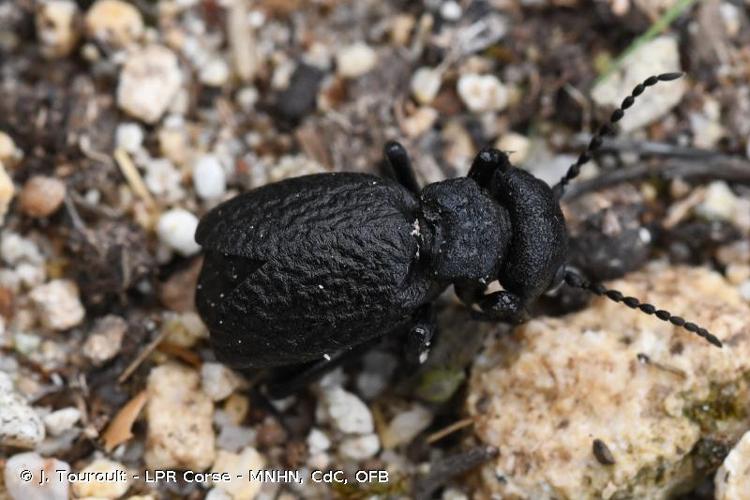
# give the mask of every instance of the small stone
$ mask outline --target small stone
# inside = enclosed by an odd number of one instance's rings
[[[15,391],[10,376],[0,370],[0,446],[12,446],[22,448],[33,448],[43,441],[45,434],[45,427],[40,417],[24,398]]]
[[[492,75],[482,75],[469,73],[461,76],[458,81],[457,88],[459,96],[470,111],[477,113],[491,111],[499,111],[505,108],[508,103],[508,89],[500,82],[498,78]]]
[[[344,78],[356,78],[365,74],[372,70],[377,62],[377,54],[371,47],[364,43],[361,42],[341,48],[336,54],[337,73]]]
[[[321,430],[317,428],[312,428],[309,433],[307,439],[307,443],[309,450],[310,454],[316,454],[330,449],[331,441],[329,437]]]
[[[149,191],[169,203],[175,202],[183,198],[185,194],[181,186],[182,180],[182,175],[178,169],[167,159],[161,158],[149,160],[146,164],[146,173],[144,181]]]
[[[195,163],[192,174],[193,181],[196,193],[203,199],[217,199],[222,197],[226,191],[226,175],[224,169],[216,156],[212,155],[203,155]]]
[[[229,80],[230,72],[229,66],[225,60],[217,56],[213,56],[200,70],[199,75],[199,81],[208,86],[217,87],[221,87]]]
[[[23,156],[22,152],[17,148],[12,138],[4,132],[0,131],[0,165],[4,165],[10,168],[15,167],[22,158]]]
[[[364,367],[357,377],[356,382],[358,393],[367,400],[371,400],[378,396],[388,385],[389,380],[392,376],[398,366],[398,361],[395,356],[389,353],[377,350],[372,350],[363,357]]]
[[[173,52],[165,47],[157,45],[152,45],[131,54],[125,63],[121,74],[117,90],[117,100],[119,107],[132,116],[150,124],[157,122],[165,112],[178,92],[182,81],[182,77],[177,58]]]
[[[441,6],[440,10],[440,14],[442,18],[448,21],[456,21],[460,19],[463,13],[461,6],[457,2],[452,0],[449,0],[444,2]]]
[[[334,426],[343,433],[358,434],[368,434],[373,432],[374,427],[372,414],[366,404],[355,395],[345,390],[338,386],[327,388],[323,391],[321,400],[327,416],[330,418]]]
[[[174,343],[182,347],[191,348],[200,340],[208,338],[208,331],[198,314],[192,311],[188,311],[178,314],[170,312],[166,312],[162,325],[162,330],[168,330],[166,339],[170,342]]]
[[[376,455],[380,448],[380,443],[377,434],[367,434],[367,435],[351,437],[344,439],[340,444],[338,449],[341,455],[347,458],[355,460],[364,460],[372,457]]]
[[[54,177],[49,177],[37,175],[27,180],[19,196],[20,207],[23,212],[30,217],[39,218],[48,217],[57,211],[64,201],[66,190],[65,183]]]
[[[144,31],[144,24],[140,12],[130,3],[119,0],[98,0],[87,12],[85,18],[85,28],[88,36],[100,43],[117,48],[124,48],[140,39]]]
[[[80,418],[80,411],[74,407],[68,407],[55,411],[44,416],[43,421],[48,434],[52,436],[59,436],[69,429],[71,429]]]
[[[681,71],[677,39],[669,36],[660,36],[640,47],[626,57],[619,70],[606,77],[593,88],[591,95],[598,106],[619,106],[623,99],[630,94],[634,87],[650,76],[664,73]],[[686,85],[683,79],[660,83],[647,89],[636,101],[635,105],[629,108],[619,123],[623,133],[637,129],[662,117],[680,102],[686,91]]]
[[[717,220],[732,221],[737,208],[737,197],[725,181],[713,181],[707,188],[704,200],[695,208],[695,212],[699,215],[710,220]]]
[[[716,473],[714,481],[715,487],[715,492],[714,496],[715,500],[747,500],[750,489],[750,432],[746,432],[743,436],[726,457],[723,463]]]
[[[173,363],[155,367],[149,375],[147,386],[148,402],[146,408],[146,417],[148,424],[148,430],[144,460],[148,469],[166,469],[171,468],[201,471],[206,469],[214,462],[215,450],[215,439],[212,420],[213,412],[213,402],[200,388],[200,378],[197,372]]]
[[[207,362],[202,365],[201,370],[201,378],[203,391],[214,401],[220,401],[228,397],[239,387],[241,380],[233,371],[222,364]]]
[[[186,257],[193,255],[200,251],[200,247],[194,238],[195,232],[198,225],[198,220],[196,216],[186,210],[179,208],[174,208],[162,214],[157,224],[157,233],[161,242]]]
[[[257,497],[263,482],[252,480],[247,475],[253,471],[261,471],[265,465],[265,461],[255,448],[247,447],[240,454],[231,453],[221,450],[217,454],[216,459],[211,470],[220,473],[229,472],[231,479],[228,481],[223,481],[214,483],[215,488],[230,494],[233,500],[251,500]]]
[[[80,300],[78,287],[73,281],[65,279],[58,279],[32,289],[29,296],[36,307],[42,323],[46,327],[52,330],[61,331],[69,329],[81,323],[85,316],[85,310]]]
[[[11,456],[5,464],[4,473],[4,484],[10,499],[15,500],[69,500],[69,482],[63,477],[71,471],[68,463],[52,458],[44,458],[36,452],[26,452]],[[22,479],[22,474],[29,470],[31,474],[28,480]],[[42,471],[46,471],[43,479]]]
[[[116,138],[115,140],[117,147],[122,149],[131,154],[134,154],[140,151],[144,138],[144,132],[142,127],[137,123],[129,122],[119,124],[116,130]]]
[[[127,323],[123,318],[113,315],[107,315],[97,320],[91,332],[87,338],[83,346],[83,354],[96,365],[102,365],[107,361],[115,357],[120,350],[122,341],[127,330]]]
[[[381,434],[384,448],[391,449],[402,444],[408,444],[431,424],[434,415],[422,405],[416,404],[408,410],[400,413],[395,416]]]
[[[724,128],[721,124],[721,109],[719,101],[709,97],[705,97],[702,110],[690,112],[688,116],[693,137],[693,146],[705,149],[714,149],[725,134]]]
[[[496,143],[495,147],[501,151],[505,152],[508,156],[512,164],[517,166],[522,165],[527,158],[528,158],[531,146],[531,141],[524,135],[513,132],[509,132],[501,136]]]
[[[740,284],[739,288],[739,292],[743,299],[747,300],[745,301],[750,301],[750,280],[747,280]]]
[[[411,90],[414,97],[420,104],[430,104],[436,97],[440,89],[442,82],[442,72],[438,70],[428,67],[420,67],[413,75],[411,81]]]
[[[0,162],[0,226],[2,226],[4,219],[15,193],[15,189],[12,180],[6,171],[2,162]]]
[[[80,471],[81,474],[90,474],[93,479],[85,481],[79,481],[73,482],[72,487],[73,492],[78,498],[85,497],[91,497],[99,499],[114,499],[119,498],[127,492],[130,483],[128,470],[125,466],[117,462],[102,458],[95,460]],[[103,475],[104,479],[96,479],[97,474]]]
[[[41,46],[43,55],[48,58],[61,58],[70,54],[76,46],[79,37],[77,24],[78,16],[78,8],[75,2],[68,0],[49,0],[40,4],[36,14],[35,20],[37,36]]]
[[[10,232],[3,232],[0,244],[0,254],[5,262],[11,265],[16,265],[24,261],[29,263],[41,265],[45,263],[44,257],[35,242],[16,233]]]
[[[401,121],[401,127],[404,133],[411,138],[415,138],[420,136],[432,128],[439,116],[439,114],[437,110],[431,107],[425,106],[419,108],[412,114]]]

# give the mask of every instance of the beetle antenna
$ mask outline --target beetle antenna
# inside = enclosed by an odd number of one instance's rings
[[[665,310],[659,309],[650,304],[640,302],[636,297],[624,296],[620,291],[608,289],[600,283],[591,283],[575,272],[566,269],[565,276],[565,282],[570,286],[588,291],[596,295],[605,296],[611,300],[618,303],[622,303],[633,309],[637,309],[649,315],[653,315],[665,322],[669,322],[676,326],[682,327],[690,332],[695,334],[703,338],[712,344],[720,348],[722,347],[722,342],[707,330],[694,323],[686,321],[681,317],[672,315],[671,313]]]
[[[610,135],[614,132],[614,126],[623,118],[625,111],[633,105],[637,97],[641,95],[647,87],[654,86],[659,82],[663,82],[675,80],[683,76],[683,72],[674,72],[651,76],[638,85],[632,90],[631,94],[624,99],[619,107],[613,111],[608,123],[603,124],[594,135],[591,139],[586,149],[581,153],[576,162],[571,165],[566,173],[557,184],[553,187],[557,200],[561,198],[567,184],[579,175],[581,167],[591,160],[592,155],[601,147],[604,137]]]

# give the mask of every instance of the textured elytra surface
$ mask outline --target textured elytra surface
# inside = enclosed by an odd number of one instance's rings
[[[197,306],[212,332],[212,342],[219,358],[234,366],[273,366],[314,360],[388,332],[407,322],[416,308],[432,299],[439,290],[429,279],[418,248],[417,201],[407,190],[389,180],[363,174],[324,174],[291,179],[264,187],[237,197],[217,207],[200,222],[196,238],[207,253],[197,295]]]

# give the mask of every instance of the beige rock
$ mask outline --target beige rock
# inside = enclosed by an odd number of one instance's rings
[[[194,371],[176,364],[167,364],[154,368],[150,373],[147,386],[148,401],[146,409],[148,432],[144,459],[147,467],[151,469],[166,469],[170,468],[203,471],[213,463],[215,454],[215,437],[212,425],[213,405],[211,400],[200,388],[200,376]]]
[[[92,38],[101,43],[110,45],[117,48],[126,47],[142,37],[144,29],[144,24],[140,12],[130,3],[119,0],[98,0],[87,12],[85,18],[85,27],[88,37]]]
[[[43,325],[52,330],[59,331],[66,330],[80,324],[85,315],[85,310],[80,301],[78,286],[72,280],[60,279],[36,287],[30,291],[29,296],[36,307]]]
[[[35,18],[36,30],[43,54],[46,58],[58,58],[67,56],[74,50],[79,38],[78,27],[79,29],[78,7],[74,1],[66,0],[50,0],[40,3]]]
[[[611,74],[605,78],[593,88],[591,95],[598,106],[619,106],[623,99],[630,94],[633,88],[650,76],[662,73],[681,71],[677,39],[669,36],[661,36],[643,45],[626,57],[618,71]],[[670,82],[662,82],[644,92],[637,100],[635,105],[626,112],[624,117],[619,123],[623,132],[631,131],[653,122],[667,113],[680,102],[687,89],[684,79]]]
[[[513,132],[509,132],[500,137],[496,143],[495,147],[500,150],[507,153],[511,163],[517,166],[523,164],[528,157],[531,147],[531,142],[526,136]]]
[[[491,111],[498,111],[503,109],[508,105],[509,93],[507,88],[493,75],[482,75],[469,73],[461,76],[458,81],[457,86],[457,90],[460,97],[469,110],[476,113]]]
[[[89,474],[93,477],[98,474],[103,473],[105,479],[99,480],[95,478],[90,480],[82,481],[77,481],[72,484],[72,490],[77,497],[92,497],[100,499],[112,499],[119,498],[125,494],[129,487],[130,480],[127,468],[124,465],[104,458],[95,460],[79,472],[83,475]]]
[[[262,485],[259,481],[250,480],[248,476],[249,471],[255,471],[262,470],[265,465],[265,461],[258,451],[251,447],[247,447],[238,454],[220,450],[216,456],[212,471],[220,473],[228,472],[232,478],[228,481],[215,482],[215,487],[225,492],[230,494],[233,500],[250,500],[256,497]]]
[[[161,118],[180,89],[182,78],[177,58],[173,52],[165,47],[157,45],[152,45],[130,55],[123,68],[117,90],[117,100],[119,107],[129,114],[147,123],[155,123]]]
[[[0,164],[3,164],[9,168],[13,167],[22,159],[23,155],[16,145],[12,138],[7,134],[0,131]]]
[[[0,162],[0,227],[3,224],[5,216],[15,193],[15,189],[12,180],[6,171],[2,162]]]
[[[26,452],[14,455],[7,459],[4,469],[4,483],[8,497],[4,496],[4,491],[0,489],[0,498],[16,500],[69,500],[69,482],[62,478],[70,472],[70,464],[53,458],[45,458],[34,452]],[[47,473],[42,477],[43,472]],[[30,476],[26,475],[31,472]]]
[[[201,381],[203,391],[214,401],[220,401],[225,399],[231,395],[234,390],[238,388],[241,383],[240,377],[229,368],[220,363],[205,362],[201,367]]]
[[[46,217],[54,213],[62,204],[64,200],[66,192],[66,184],[57,178],[38,175],[30,178],[25,184],[19,196],[20,208],[28,216],[37,218]]]
[[[95,364],[100,365],[112,358],[119,352],[124,337],[127,330],[127,323],[123,318],[113,315],[107,315],[97,320],[91,332],[87,338],[83,346],[83,354]]]
[[[725,459],[722,465],[717,472],[714,480],[715,488],[715,500],[747,500],[750,496],[750,432],[746,432],[740,440]]]
[[[377,54],[371,47],[366,44],[360,42],[347,46],[341,48],[336,54],[336,61],[337,71],[340,76],[346,78],[356,78],[363,75],[372,70],[377,62]]]
[[[483,469],[480,497],[552,499],[635,498],[663,499],[697,478],[693,463],[699,452],[690,452],[701,438],[713,439],[731,445],[749,425],[744,411],[750,398],[747,376],[750,370],[750,308],[720,274],[701,268],[654,266],[614,283],[612,287],[702,324],[725,342],[721,350],[686,331],[602,298],[595,299],[586,310],[557,319],[539,318],[515,330],[514,335],[489,339],[486,351],[474,364],[467,407],[476,420],[475,432],[482,442],[499,447],[499,457]],[[603,441],[615,459],[615,465],[601,465],[592,451],[594,438]]]

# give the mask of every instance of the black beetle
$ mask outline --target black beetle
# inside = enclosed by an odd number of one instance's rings
[[[294,365],[308,375],[333,362],[332,358],[383,334],[408,329],[407,352],[412,358],[424,359],[436,329],[430,304],[451,284],[458,296],[481,319],[516,322],[526,319],[526,306],[564,281],[688,329],[720,347],[722,343],[703,328],[630,297],[589,282],[565,267],[569,241],[559,201],[566,184],[574,178],[644,88],[680,77],[676,72],[647,78],[622,103],[554,189],[527,172],[513,167],[504,152],[485,148],[475,158],[467,176],[429,184],[420,191],[404,148],[396,142],[387,143],[384,154],[395,172],[395,180],[365,174],[334,173],[303,176],[260,187],[220,204],[201,219],[195,239],[203,247],[205,258],[196,295],[197,309],[211,332],[211,343],[218,359],[235,368],[269,368]],[[504,290],[487,294],[488,283],[498,280]]]

